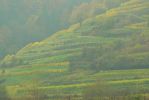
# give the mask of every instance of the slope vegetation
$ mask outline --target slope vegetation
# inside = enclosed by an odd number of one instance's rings
[[[82,69],[101,70],[118,69],[141,68],[147,68],[149,64],[148,60],[149,54],[149,49],[148,45],[149,41],[149,21],[148,8],[149,2],[146,0],[130,0],[130,1],[123,3],[118,7],[109,10],[105,13],[99,15],[93,18],[90,18],[80,23],[73,25],[69,28],[58,32],[43,41],[31,43],[20,50],[14,55],[7,55],[1,63],[2,67],[25,66],[39,66],[43,67],[47,66],[47,67],[51,65],[53,69],[53,64],[61,66],[61,62],[63,67],[66,66],[71,70],[80,68]]]
[[[109,82],[108,83],[111,87],[120,91],[126,89],[126,93],[121,94],[117,91],[118,96],[123,94],[130,95],[135,95],[140,94],[149,93],[149,84],[148,86],[149,78],[149,61],[148,63],[149,55],[149,13],[149,4],[148,0],[122,0],[123,2],[119,5],[113,7],[103,13],[93,17],[87,19],[82,22],[74,24],[67,29],[58,32],[53,34],[53,35],[42,41],[30,43],[20,50],[14,55],[7,55],[0,63],[1,64],[0,71],[0,84],[5,85],[8,93],[12,98],[26,96],[30,93],[32,88],[32,90],[40,90],[41,94],[46,94],[52,100],[62,100],[62,97],[66,97],[72,95],[76,95],[82,98],[82,94],[87,88],[91,86],[91,89],[97,89],[93,87],[96,81],[102,79]],[[57,97],[58,94],[61,97]],[[82,100],[81,98],[76,100]],[[93,100],[98,100],[96,99],[90,99]],[[129,99],[132,100],[137,100],[135,99]],[[33,81],[35,81],[35,85]],[[91,90],[95,92],[97,91]],[[43,98],[40,100],[44,100]]]

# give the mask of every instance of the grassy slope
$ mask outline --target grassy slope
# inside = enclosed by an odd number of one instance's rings
[[[22,85],[19,84],[26,84],[32,80],[32,79],[36,79],[40,80],[42,84],[41,89],[46,89],[51,93],[57,93],[57,91],[68,94],[79,94],[82,92],[82,88],[94,83],[96,80],[101,79],[107,80],[111,84],[119,88],[131,87],[129,89],[135,89],[135,84],[139,85],[139,90],[143,89],[148,91],[149,73],[148,75],[149,70],[147,69],[149,64],[147,60],[148,60],[149,49],[147,45],[148,45],[148,19],[149,17],[147,12],[149,2],[146,0],[130,0],[132,1],[123,4],[119,7],[112,9],[101,15],[88,19],[81,23],[76,24],[65,30],[56,33],[52,36],[40,42],[32,43],[21,49],[16,55],[12,56],[8,56],[2,61],[2,65],[9,66],[7,69],[5,69],[6,72],[0,74],[2,84],[6,84],[10,91],[15,85],[16,89],[21,89]],[[99,66],[97,62],[103,62],[104,68],[99,63]],[[97,63],[96,67],[90,63],[92,62]],[[128,69],[126,70],[109,70],[111,69]],[[134,68],[147,68],[138,70]],[[92,58],[92,56],[95,52],[96,56]],[[99,71],[95,73],[94,69]],[[102,71],[102,69],[107,70],[109,71]],[[70,72],[70,69],[75,70]],[[16,67],[10,67],[10,65],[14,66]],[[96,59],[93,61],[90,59]],[[133,70],[128,70],[131,68]],[[131,61],[128,63],[127,61]],[[119,63],[124,62],[126,63]]]

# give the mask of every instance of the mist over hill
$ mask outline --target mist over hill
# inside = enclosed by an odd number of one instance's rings
[[[81,9],[76,9],[74,12],[76,16],[81,16],[74,20],[79,22],[71,26],[67,29],[62,30],[55,33],[51,36],[43,41],[30,43],[16,53],[16,55],[7,55],[1,63],[2,66],[19,66],[23,65],[32,66],[40,64],[41,65],[52,63],[56,63],[67,62],[69,63],[69,69],[79,69],[77,68],[85,69],[100,70],[119,69],[140,68],[144,68],[148,67],[149,63],[147,62],[148,56],[148,32],[149,26],[148,13],[148,1],[146,0],[138,1],[140,0],[117,0],[111,4],[111,1],[101,0],[101,2],[93,2],[79,6]],[[103,11],[96,15],[97,14],[89,14],[93,17],[87,17],[90,10],[96,12],[101,11],[101,7],[102,8]],[[82,8],[87,9],[91,7],[86,14]],[[95,10],[95,5],[98,5]]]
[[[7,54],[11,54],[14,53],[28,43],[46,38],[46,37],[59,30],[65,28],[71,24],[66,20],[68,19],[73,8],[80,5],[81,3],[91,1],[89,0],[41,0],[0,0],[0,48],[0,57],[1,57]]]
[[[10,0],[0,0],[0,15],[1,13],[0,22],[0,57],[2,57],[7,54],[12,54],[17,52],[20,48],[24,47],[28,43],[41,40],[62,29],[67,28],[71,25],[82,21],[86,19],[105,12],[106,11],[112,8],[117,7],[123,2],[127,1],[129,0],[113,0],[115,1],[109,0]]]
[[[149,21],[149,0],[10,0],[0,0],[0,56],[3,57],[0,61],[0,100],[100,100],[148,100],[149,96]]]

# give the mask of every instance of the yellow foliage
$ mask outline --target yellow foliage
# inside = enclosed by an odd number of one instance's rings
[[[40,44],[40,42],[35,42],[31,45],[34,46],[36,46]]]
[[[7,55],[2,61],[3,63],[7,63],[7,64],[16,59],[17,58],[13,55]]]
[[[69,65],[69,62],[65,61],[67,62],[61,62],[55,63],[43,64],[31,65],[34,66],[65,66]]]
[[[138,43],[138,44],[135,45],[135,48],[138,49],[142,47],[142,45]]]
[[[18,91],[19,87],[18,85],[14,86],[7,86],[6,88],[7,94],[8,92],[9,97],[11,97],[11,98],[16,96]]]
[[[72,32],[80,27],[80,23],[73,25],[66,31],[68,32]]]
[[[137,29],[142,29],[147,27],[144,26],[147,26],[147,22],[142,22],[144,23],[140,23],[129,25],[128,28]]]
[[[117,11],[115,10],[109,10],[111,11],[107,11],[106,14],[107,16],[112,17],[110,16],[115,16],[117,13]]]

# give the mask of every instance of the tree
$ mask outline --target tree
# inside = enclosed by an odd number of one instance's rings
[[[69,20],[70,23],[74,23],[79,22],[81,24],[82,21],[86,19],[94,16],[95,15],[103,13],[106,9],[105,8],[104,2],[94,1],[92,1],[88,3],[82,3],[78,6],[73,8],[75,9],[72,10],[72,14],[71,12]]]
[[[46,95],[45,91],[44,91],[40,89],[40,85],[39,80],[32,80],[31,82],[24,85],[25,89],[25,91],[24,100],[47,100],[48,96]]]
[[[1,74],[5,74],[6,72],[6,70],[4,68],[1,72]]]
[[[83,95],[84,100],[101,100],[99,99],[103,100],[105,97],[109,96],[109,97],[113,95],[114,92],[108,83],[102,80],[97,81],[94,85],[89,86],[84,92],[84,97]]]

